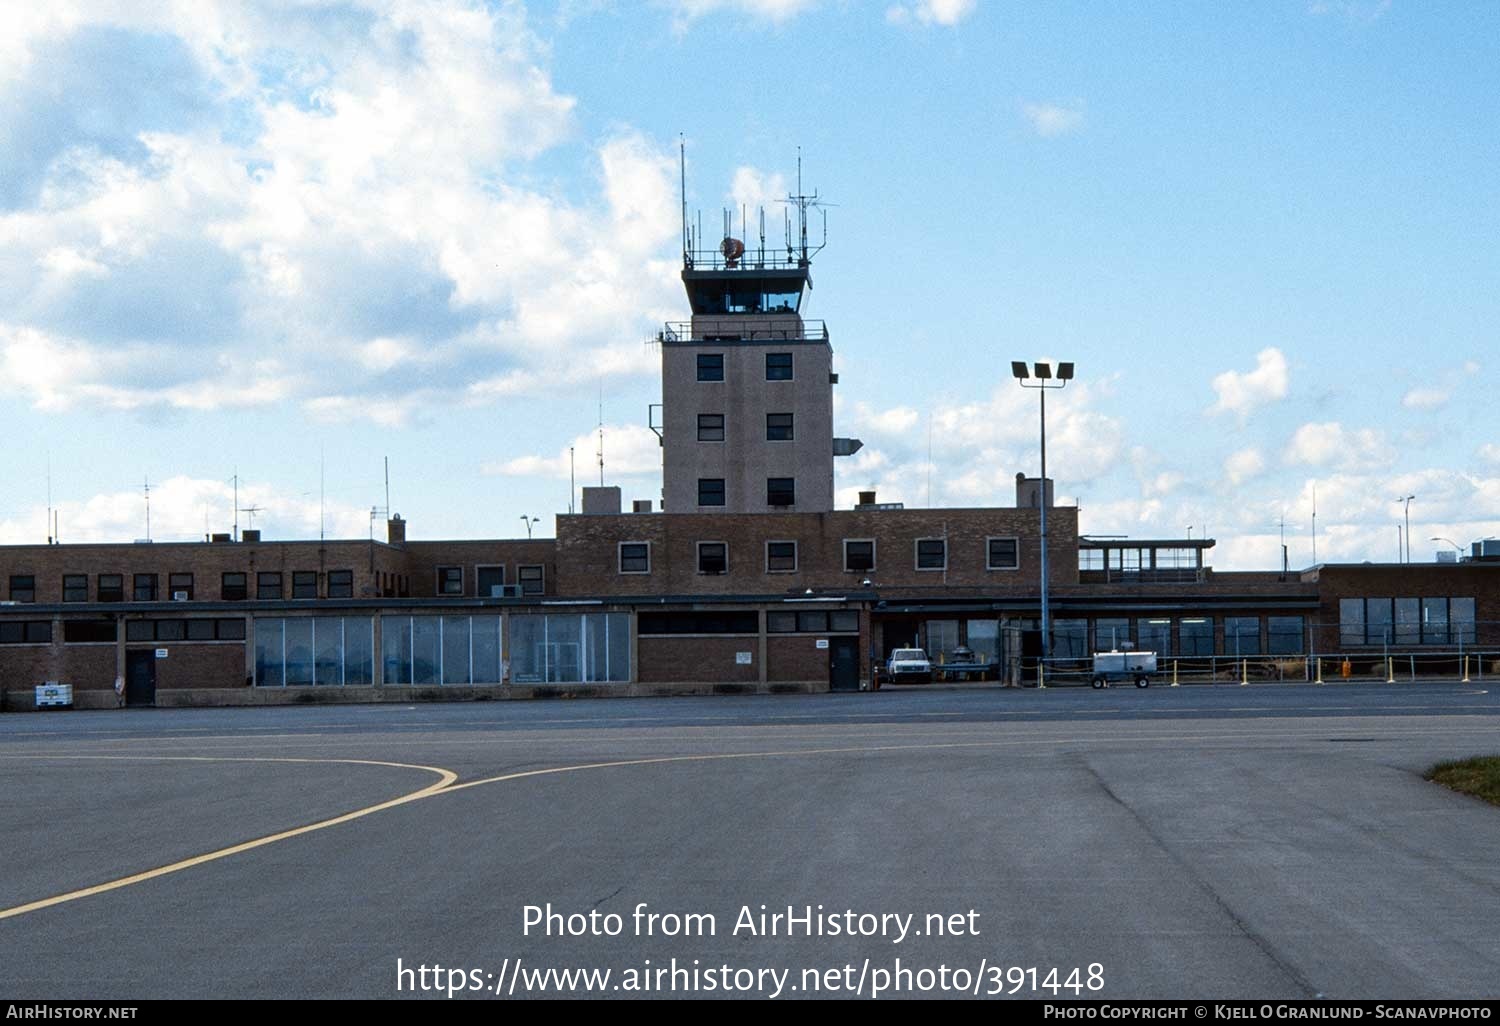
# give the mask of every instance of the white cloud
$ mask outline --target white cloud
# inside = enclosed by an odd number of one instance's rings
[[[599,434],[595,431],[575,438],[571,444],[574,451],[571,465],[569,450],[566,445],[554,456],[530,455],[489,462],[483,466],[482,472],[489,475],[535,477],[568,480],[571,466],[576,466],[576,477],[581,487],[598,480],[598,460]],[[604,425],[605,481],[618,484],[617,478],[659,475],[663,464],[659,437],[651,429],[638,425]]]
[[[913,21],[926,25],[954,26],[972,14],[977,6],[977,0],[913,0],[908,2],[894,4],[887,9],[886,16],[888,21],[894,24],[902,24]]]
[[[1291,464],[1348,469],[1370,468],[1388,465],[1395,455],[1384,434],[1376,429],[1346,429],[1338,422],[1306,423],[1298,428],[1289,442],[1286,451],[1286,461]]]
[[[1260,475],[1266,469],[1266,460],[1258,448],[1250,447],[1231,454],[1226,460],[1224,466],[1225,477],[1235,486]]]
[[[1250,372],[1226,371],[1213,378],[1212,387],[1218,397],[1210,412],[1216,413],[1231,412],[1238,414],[1242,420],[1257,408],[1285,398],[1289,387],[1289,373],[1286,358],[1278,348],[1269,347],[1257,354],[1257,367]]]
[[[767,230],[769,242],[774,244],[778,238],[771,230],[780,224],[779,201],[785,200],[791,190],[784,174],[769,172],[749,166],[742,166],[735,169],[727,197],[737,220],[734,231],[739,232],[738,218],[743,207],[751,221],[745,228],[746,236],[758,236],[757,210],[767,210]],[[746,238],[747,247],[751,245],[750,239]]]
[[[1500,444],[1494,443],[1483,443],[1476,452],[1480,459],[1486,462],[1496,465],[1500,465]]]
[[[724,12],[740,14],[749,18],[778,24],[783,23],[816,6],[819,0],[657,0],[661,4],[675,11],[677,25],[681,28],[698,19],[713,14]]]
[[[268,538],[318,538],[321,529],[329,538],[361,538],[369,536],[369,509],[334,500],[321,503],[315,479],[307,492],[291,493],[266,484],[241,479],[238,490],[240,508],[259,507],[254,524]],[[233,483],[176,476],[150,485],[151,538],[157,541],[202,541],[208,533],[229,532],[235,519]],[[146,502],[142,487],[137,485],[73,500],[60,500],[54,504],[58,517],[58,538],[69,544],[112,542],[146,536]],[[0,522],[0,544],[39,544],[47,540],[46,510],[39,506]],[[247,514],[239,514],[240,528],[251,526]]]
[[[1450,398],[1449,392],[1443,389],[1428,387],[1418,387],[1410,390],[1403,396],[1402,403],[1407,409],[1422,410],[1434,410],[1446,405]]]
[[[677,228],[675,165],[670,151],[628,130],[599,141],[576,159],[597,171],[593,189],[569,200],[537,189],[529,162],[574,140],[573,99],[554,90],[520,4],[483,7],[459,0],[393,5],[355,1],[347,18],[313,7],[266,10],[228,0],[190,5],[36,5],[56,12],[21,17],[0,46],[0,104],[24,96],[31,77],[47,74],[66,84],[106,73],[88,62],[86,46],[68,63],[77,33],[108,28],[126,66],[135,46],[145,74],[156,51],[179,47],[182,114],[167,132],[120,112],[117,147],[79,136],[72,118],[0,167],[37,184],[0,207],[0,293],[9,297],[0,336],[7,375],[0,388],[42,410],[60,410],[86,397],[120,409],[162,404],[191,409],[287,401],[307,402],[319,416],[340,416],[400,391],[390,378],[421,365],[423,386],[434,396],[486,401],[497,379],[533,389],[568,387],[555,370],[589,361],[594,376],[650,373],[642,345],[626,356],[620,338],[638,339],[679,304],[671,251]],[[210,367],[201,381],[183,381],[183,367]],[[250,387],[231,388],[230,369],[251,375]],[[186,113],[201,107],[214,116],[196,121]]]
[[[1084,104],[1080,99],[1068,103],[1044,102],[1036,103],[1028,102],[1022,104],[1021,109],[1023,114],[1035,133],[1045,138],[1057,137],[1068,134],[1076,130],[1082,125],[1084,118]]]

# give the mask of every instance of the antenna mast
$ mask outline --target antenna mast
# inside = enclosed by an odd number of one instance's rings
[[[146,539],[149,543],[151,539],[150,508],[150,502],[149,477],[144,479],[145,514],[146,524]]]
[[[51,485],[50,448],[47,452],[46,468],[47,516],[48,545],[55,544],[55,536],[52,505]]]
[[[602,386],[601,384],[598,412],[598,449],[597,453],[600,478],[600,487],[604,487],[604,430],[602,414]]]

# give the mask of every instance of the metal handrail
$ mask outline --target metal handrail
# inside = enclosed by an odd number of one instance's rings
[[[714,339],[731,345],[736,341],[756,342],[761,341],[803,341],[826,342],[829,338],[825,322],[820,320],[801,320],[798,327],[754,328],[725,333],[739,336],[731,339]],[[667,343],[698,342],[709,341],[703,336],[694,334],[691,322],[667,322],[655,341]],[[786,315],[762,314],[755,317],[774,317]]]

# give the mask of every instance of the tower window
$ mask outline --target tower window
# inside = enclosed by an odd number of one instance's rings
[[[1011,537],[992,537],[987,540],[987,570],[1009,570],[1018,569],[1019,565],[1018,556],[1018,539]]]
[[[727,573],[728,568],[727,557],[727,544],[723,542],[698,542],[698,573],[703,574],[721,575]]]
[[[723,414],[699,414],[697,420],[697,436],[699,442],[721,442],[725,440],[725,419]]]
[[[650,574],[649,542],[622,542],[619,546],[619,573],[624,574]]]
[[[793,380],[793,353],[767,353],[766,358],[766,380]]]
[[[722,507],[726,504],[725,479],[700,478],[698,482],[698,503],[699,507],[710,506]]]
[[[697,381],[722,382],[724,378],[724,354],[697,354]]]
[[[768,478],[767,503],[771,506],[795,506],[795,478]]]
[[[766,440],[771,441],[794,441],[794,415],[790,413],[767,413],[766,418]]]

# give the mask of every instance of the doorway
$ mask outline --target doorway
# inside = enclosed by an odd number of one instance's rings
[[[835,637],[830,640],[830,686],[832,691],[858,691],[860,687],[859,660],[859,637]]]
[[[156,683],[155,651],[151,650],[128,650],[126,654],[126,706],[154,706]]]

